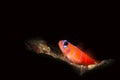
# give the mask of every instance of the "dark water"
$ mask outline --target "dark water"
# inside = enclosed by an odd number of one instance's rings
[[[6,68],[7,72],[6,74],[10,75],[10,77],[17,79],[15,80],[22,79],[32,79],[36,80],[37,79],[41,80],[48,79],[53,79],[58,80],[56,79],[65,80],[87,80],[85,79],[92,80],[97,80],[99,79],[104,80],[108,80],[110,79],[115,80],[120,77],[118,75],[119,69],[118,62],[107,68],[92,72],[90,72],[92,73],[82,77],[78,75],[74,72],[70,66],[63,62],[61,62],[50,57],[45,55],[42,55],[38,56],[37,54],[30,52],[25,49],[24,42],[26,39],[36,37],[41,37],[45,39],[49,44],[52,44],[57,46],[58,41],[62,39],[66,39],[71,42],[71,43],[76,44],[82,43],[86,49],[89,49],[93,51],[95,56],[97,60],[110,59],[108,58],[115,59],[117,62],[119,59],[119,43],[119,31],[116,27],[116,21],[111,17],[110,19],[109,15],[101,15],[101,16],[89,14],[91,15],[89,15],[82,13],[80,17],[76,15],[72,16],[71,15],[66,13],[64,16],[64,14],[60,15],[56,14],[55,13],[54,18],[52,14],[47,15],[43,13],[39,16],[35,16],[39,14],[32,16],[26,12],[26,14],[19,15],[19,17],[16,13],[17,19],[17,21],[15,17],[14,24],[11,25],[15,27],[16,28],[10,28],[9,32],[6,32],[7,36],[7,40],[5,36],[5,38],[7,41],[7,43],[11,42],[11,45],[9,45],[9,49],[13,51],[10,53],[6,60],[8,62],[4,63],[7,64]],[[39,17],[42,16],[42,18]]]

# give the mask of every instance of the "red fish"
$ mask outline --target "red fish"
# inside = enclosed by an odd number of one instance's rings
[[[84,52],[80,49],[72,44],[66,40],[60,40],[58,44],[60,48],[64,55],[65,56],[71,61],[74,63],[79,64],[86,65],[95,64],[96,62],[96,60],[95,60],[89,56]]]

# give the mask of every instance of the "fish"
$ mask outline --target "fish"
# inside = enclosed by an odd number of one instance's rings
[[[98,62],[90,56],[85,52],[83,51],[79,48],[68,41],[66,40],[60,40],[58,43],[58,45],[61,51],[66,58],[67,56],[67,59],[74,63],[87,66],[88,65],[95,64]]]
[[[104,68],[113,64],[116,61],[113,59],[107,59],[107,60],[105,59],[98,62],[98,60],[93,59],[93,55],[90,56],[89,54],[89,57],[87,53],[91,53],[89,52],[83,52],[80,46],[76,46],[69,42],[70,41],[64,40],[60,40],[58,43],[59,47],[54,46],[56,47],[54,47],[51,43],[51,46],[46,43],[48,42],[43,39],[39,38],[32,38],[34,39],[29,39],[25,40],[25,45],[27,50],[34,52],[39,56],[42,56],[38,54],[45,54],[46,56],[48,55],[54,58],[55,59],[62,61],[63,61],[69,64],[77,74],[81,76],[86,74],[87,73],[92,72],[90,71],[98,70],[102,68]],[[57,49],[59,49],[60,46],[61,51],[61,53],[60,50]],[[61,54],[62,51],[63,54]],[[56,51],[53,50],[55,49]]]

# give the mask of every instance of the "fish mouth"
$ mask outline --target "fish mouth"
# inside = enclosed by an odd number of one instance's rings
[[[62,44],[63,40],[60,40],[58,44],[60,47]]]
[[[61,40],[58,42],[59,47],[63,53],[64,50],[63,43],[64,40]]]

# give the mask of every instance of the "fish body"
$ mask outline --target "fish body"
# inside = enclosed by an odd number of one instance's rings
[[[79,48],[75,46],[66,40],[60,40],[58,43],[59,46],[64,55],[65,56],[71,61],[77,64],[88,65],[97,63],[96,62],[96,60],[95,60],[89,56]]]

